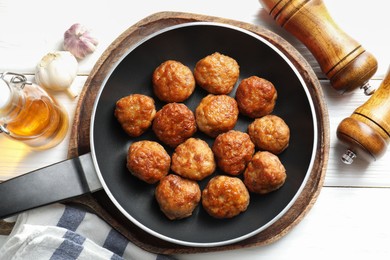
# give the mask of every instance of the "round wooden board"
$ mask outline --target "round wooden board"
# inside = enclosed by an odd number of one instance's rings
[[[135,244],[144,249],[151,252],[166,254],[203,252],[235,249],[245,247],[264,245],[274,242],[290,231],[306,214],[315,202],[322,186],[326,170],[329,151],[329,124],[327,110],[320,84],[311,67],[298,51],[287,42],[279,36],[263,28],[250,24],[232,20],[195,14],[174,12],[160,12],[145,18],[129,28],[112,43],[97,61],[86,82],[82,92],[77,106],[69,147],[69,158],[90,152],[90,140],[89,136],[90,126],[90,119],[94,103],[98,92],[104,79],[112,68],[129,47],[149,35],[164,28],[178,24],[202,21],[224,23],[243,28],[265,38],[279,49],[291,60],[302,76],[308,88],[314,104],[317,118],[318,141],[315,162],[305,187],[291,208],[277,221],[260,233],[238,243],[219,247],[204,247],[194,248],[170,243],[152,236],[133,224],[120,213],[110,201],[104,191],[97,192],[79,197],[70,201],[70,203],[80,203],[86,206]]]

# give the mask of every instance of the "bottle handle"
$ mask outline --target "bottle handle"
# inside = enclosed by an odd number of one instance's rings
[[[3,80],[10,88],[9,84],[11,83],[17,87],[22,91],[26,84],[32,85],[32,82],[28,81],[25,75],[17,73],[11,72],[2,72],[4,73],[0,73],[0,80]],[[0,124],[0,134],[3,133],[10,135],[10,131],[6,128],[6,125],[2,124]]]
[[[26,84],[32,85],[32,82],[28,81],[25,75],[17,73],[11,72],[2,72],[4,73],[0,73],[0,79],[4,80],[7,84],[11,83],[15,85],[20,85],[19,88],[22,89],[23,89]]]
[[[6,127],[5,125],[0,125],[0,133],[4,133],[8,135],[10,135],[10,133]]]

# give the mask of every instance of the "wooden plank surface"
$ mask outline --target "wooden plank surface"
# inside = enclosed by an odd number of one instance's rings
[[[21,0],[0,0],[0,22],[3,26],[0,35],[0,71],[12,71],[24,73],[32,77],[35,65],[44,53],[54,49],[61,49],[62,34],[73,22],[80,22],[89,26],[99,39],[100,43],[96,52],[80,62],[79,75],[72,86],[80,91],[93,66],[102,53],[116,37],[132,24],[153,13],[166,10],[191,12],[223,17],[260,25],[277,33],[291,43],[309,62],[320,79],[328,106],[330,121],[330,150],[328,166],[323,188],[315,206],[298,226],[285,237],[272,245],[247,249],[206,255],[208,259],[237,259],[252,259],[261,258],[284,259],[314,257],[322,259],[337,258],[364,258],[387,259],[390,254],[386,242],[390,241],[390,229],[388,225],[389,213],[384,203],[390,196],[390,152],[375,163],[358,162],[350,166],[343,165],[338,158],[345,148],[339,144],[335,135],[335,129],[340,121],[351,114],[356,107],[368,100],[360,91],[346,96],[341,96],[331,90],[327,81],[320,71],[318,65],[306,48],[278,26],[274,22],[263,10],[257,0],[234,1],[214,0],[190,0],[142,1],[135,5],[128,1],[113,0],[109,1],[85,1],[69,0],[60,7],[56,1],[44,0],[29,1]],[[388,35],[388,11],[383,1],[373,0],[369,2],[328,0],[324,0],[335,21],[346,31],[377,57],[379,64],[378,70],[370,83],[377,87],[389,67],[390,55],[390,39]],[[36,152],[0,136],[0,179],[6,179],[67,158],[68,139],[49,151]],[[72,117],[78,100],[70,100],[66,95],[56,94],[56,96],[66,107]],[[205,259],[203,255],[186,255],[179,259]]]

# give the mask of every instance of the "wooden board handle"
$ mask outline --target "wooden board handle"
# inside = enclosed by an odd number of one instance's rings
[[[333,88],[343,93],[354,90],[358,87],[364,88],[369,79],[374,75],[377,69],[377,61],[375,57],[364,49],[358,42],[348,35],[334,22],[322,0],[260,0],[260,2],[268,13],[273,17],[278,24],[284,28],[302,42],[311,52],[318,62],[322,71],[330,81]],[[372,92],[366,90],[366,94],[371,94]]]
[[[366,158],[372,160],[376,160],[384,154],[390,141],[390,68],[387,75],[376,92],[362,105],[356,109],[352,115],[341,122],[337,129],[337,136],[341,142],[345,143],[349,148],[349,156],[345,154],[343,158],[346,163],[352,163],[354,156],[361,154]]]

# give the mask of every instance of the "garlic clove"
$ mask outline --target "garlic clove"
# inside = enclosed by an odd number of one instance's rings
[[[58,91],[63,91],[69,89],[74,80],[77,75],[78,67],[78,63],[76,58],[70,52],[66,51],[57,51],[55,52],[51,52],[45,55],[41,60],[36,67],[35,78],[36,82],[41,86],[47,89]]]
[[[64,34],[64,41],[63,43],[64,49],[70,52],[79,59],[83,58],[87,55],[95,51],[98,44],[98,40],[92,36],[89,30],[84,26],[78,23],[71,26]]]

